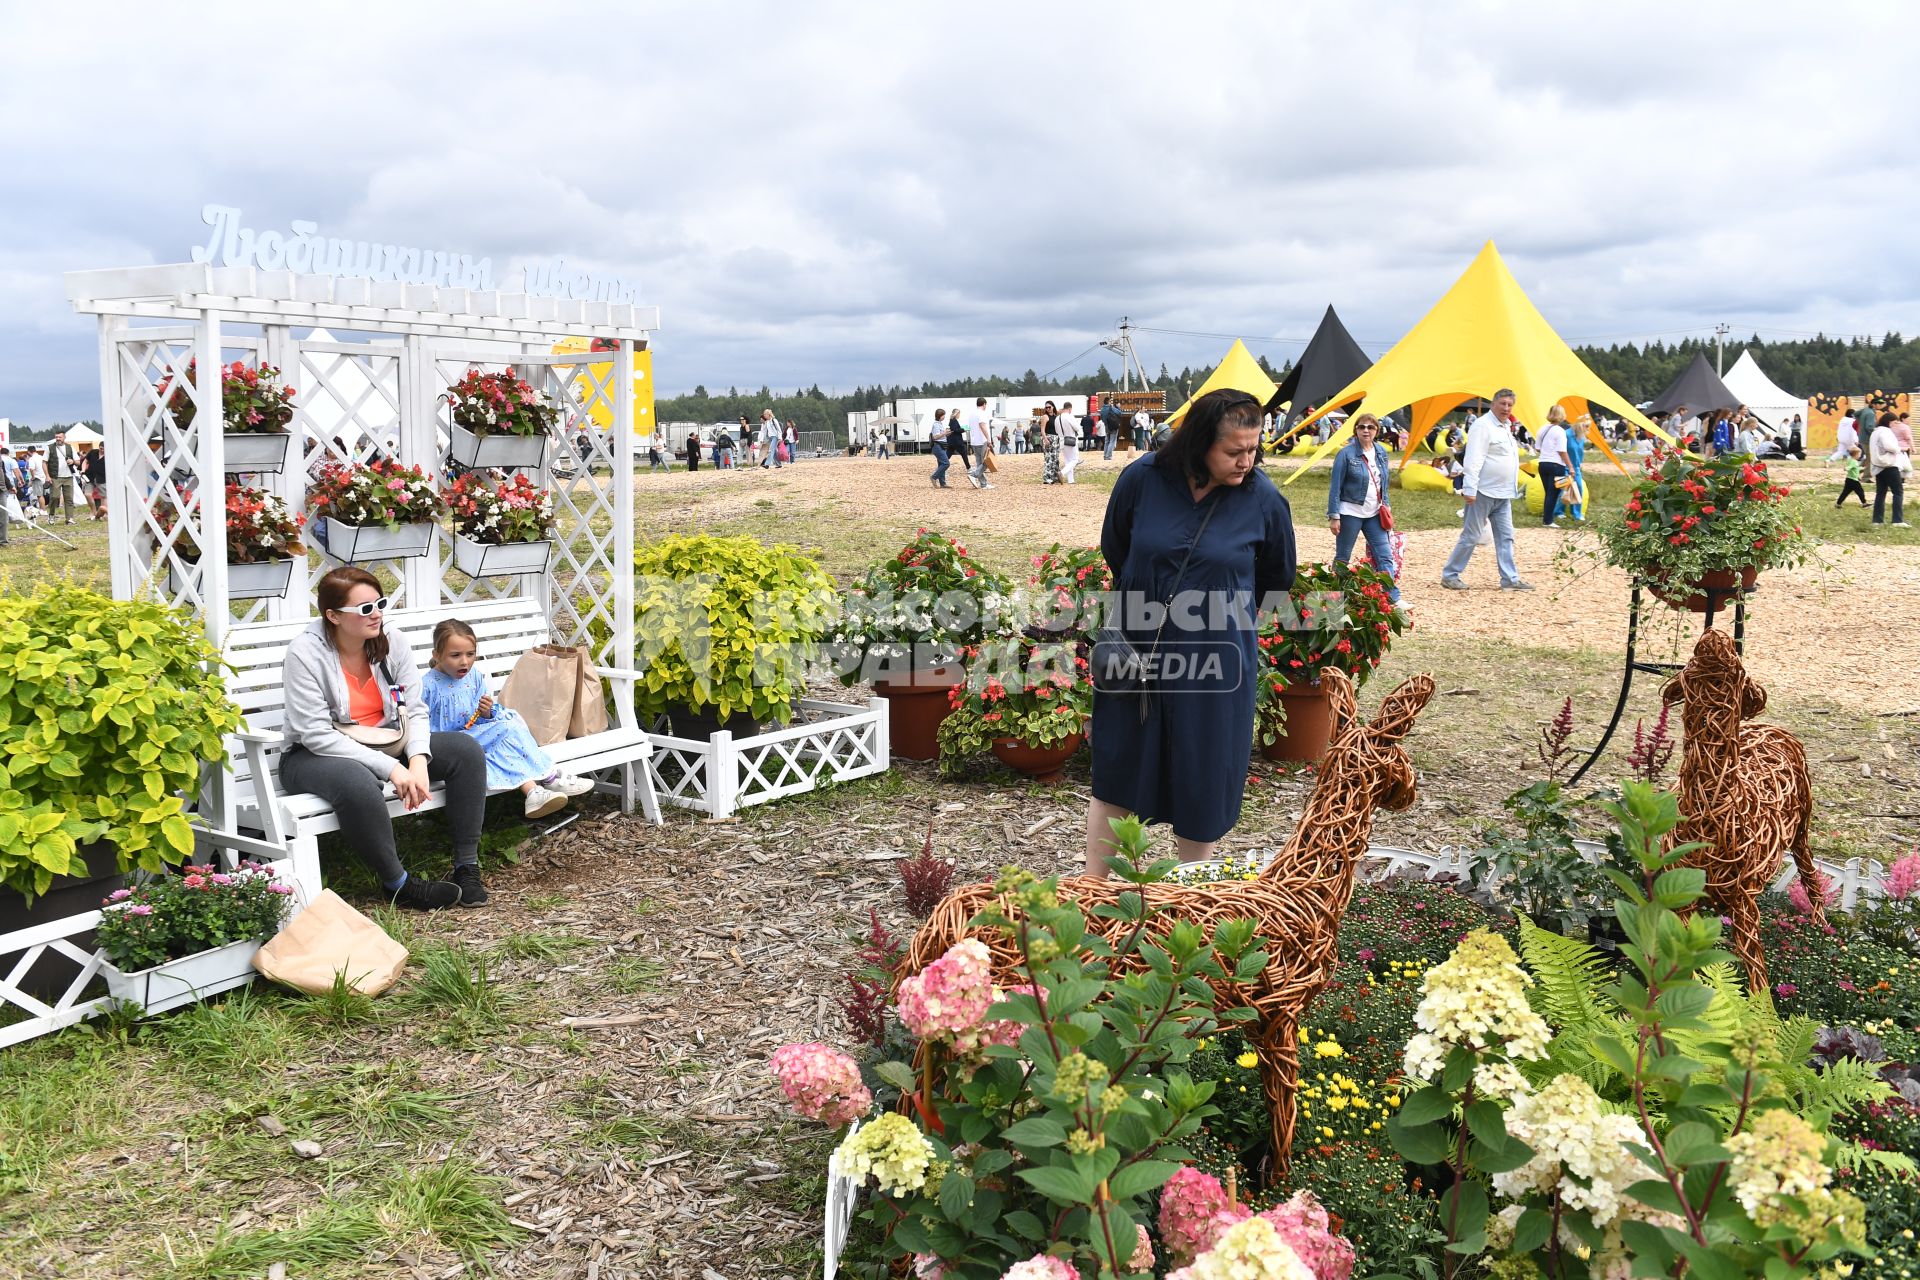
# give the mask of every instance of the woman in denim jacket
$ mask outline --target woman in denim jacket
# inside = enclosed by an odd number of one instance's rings
[[[1389,535],[1380,518],[1381,510],[1388,506],[1389,460],[1385,447],[1378,442],[1379,424],[1374,414],[1362,412],[1353,423],[1353,437],[1336,456],[1332,469],[1327,504],[1329,526],[1336,539],[1335,561],[1346,563],[1358,538],[1364,533],[1369,555],[1375,567],[1397,581],[1389,592],[1392,603],[1399,603],[1398,570]]]

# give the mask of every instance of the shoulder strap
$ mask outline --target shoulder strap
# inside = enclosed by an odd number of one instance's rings
[[[1188,545],[1165,603],[1165,611],[1156,632],[1152,650],[1156,655],[1173,600],[1176,596],[1193,553],[1222,497],[1216,494],[1203,514],[1201,521]]]

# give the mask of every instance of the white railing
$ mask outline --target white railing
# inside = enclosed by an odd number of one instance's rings
[[[802,698],[796,724],[743,738],[722,730],[706,741],[652,733],[653,752],[649,766],[661,802],[719,817],[727,817],[741,809],[812,790],[825,782],[838,782],[887,771],[890,760],[885,700],[873,699],[863,706]]]

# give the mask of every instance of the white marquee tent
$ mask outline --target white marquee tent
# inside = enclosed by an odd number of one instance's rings
[[[1793,395],[1779,387],[1761,370],[1750,351],[1744,349],[1735,365],[1724,374],[1722,380],[1728,390],[1738,397],[1754,415],[1777,432],[1784,431],[1796,414],[1806,421],[1807,399]]]

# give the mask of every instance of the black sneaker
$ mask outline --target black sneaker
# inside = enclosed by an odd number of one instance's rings
[[[490,897],[481,880],[477,866],[462,865],[454,867],[451,877],[451,883],[458,888],[460,905],[470,907],[485,904]]]
[[[415,877],[410,877],[393,896],[392,902],[396,907],[424,911],[435,911],[452,907],[461,901],[462,891],[455,883],[428,881]]]

